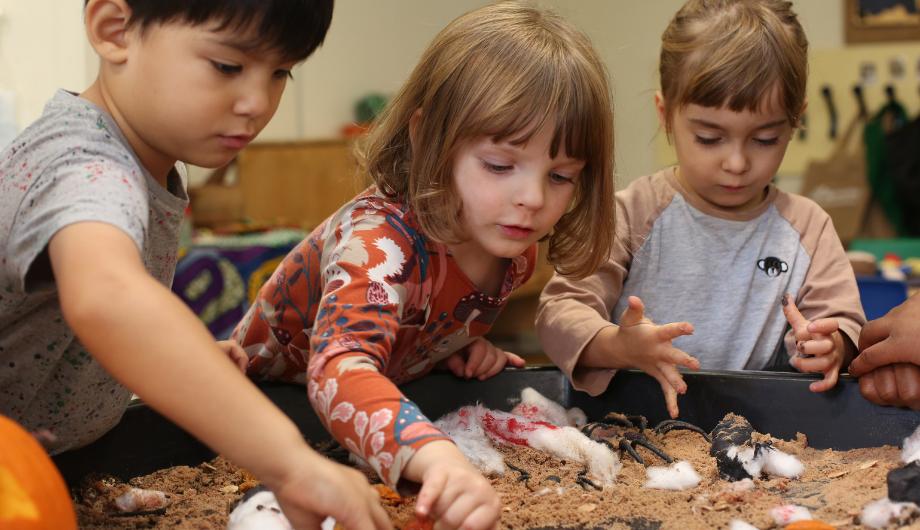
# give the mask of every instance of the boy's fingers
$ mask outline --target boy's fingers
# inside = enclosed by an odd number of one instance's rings
[[[678,337],[693,334],[694,330],[693,325],[688,322],[676,322],[658,326],[658,336],[663,340],[672,340]]]
[[[680,373],[675,367],[669,365],[665,365],[660,370],[661,375],[678,394],[682,394],[686,392],[687,386]]]
[[[791,294],[787,293],[783,297],[783,312],[787,320],[790,324],[797,340],[806,340],[811,337],[807,329],[809,322],[799,311]]]
[[[477,375],[479,380],[484,380],[494,376],[503,370],[506,364],[506,359],[502,351],[500,354],[490,358],[485,362],[483,364]]]
[[[881,367],[898,362],[910,362],[911,352],[905,352],[893,346],[889,338],[888,337],[865,348],[851,363],[849,367],[849,372],[853,375],[857,377]]]
[[[489,343],[479,340],[469,346],[465,367],[464,375],[468,378],[476,374],[488,353],[488,349],[493,346]]]
[[[873,403],[880,404],[885,404],[880,397],[876,388],[875,381],[875,375],[873,371],[861,377],[858,380],[860,391],[864,398]]]
[[[628,299],[628,307],[622,314],[620,321],[620,326],[630,326],[637,325],[643,322],[644,316],[644,305],[640,298],[636,296],[630,296]]]
[[[807,373],[823,373],[830,370],[836,362],[830,356],[812,357],[807,357],[795,356],[790,361],[800,372]]]
[[[656,370],[652,372],[649,372],[660,384],[665,400],[666,407],[671,418],[674,419],[678,417],[679,411],[677,404],[677,392],[662,370]]]

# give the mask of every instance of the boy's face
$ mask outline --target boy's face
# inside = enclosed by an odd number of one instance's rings
[[[454,160],[453,169],[454,186],[461,198],[463,227],[469,239],[454,250],[487,262],[500,258],[511,258],[522,254],[525,250],[550,232],[571,203],[585,162],[569,158],[562,147],[555,158],[550,158],[549,153],[553,131],[552,124],[548,124],[530,138],[526,144],[516,145],[506,141],[495,143],[491,137],[474,138],[461,146]]]
[[[208,27],[169,23],[150,26],[142,33],[136,27],[128,31],[127,61],[113,67],[108,89],[113,100],[106,103],[121,128],[147,168],[154,174],[164,174],[178,160],[205,167],[218,167],[227,163],[255,136],[262,130],[276,110],[294,63],[282,61],[276,54],[244,48],[241,43],[253,36],[213,31]]]
[[[773,178],[783,158],[793,132],[785,112],[777,105],[769,105],[757,112],[744,111],[736,112],[724,107],[716,108],[689,104],[673,112],[672,133],[678,161],[678,176],[684,184],[709,203],[724,209],[743,211],[760,203],[764,197],[764,190]],[[664,106],[658,104],[660,117]]]

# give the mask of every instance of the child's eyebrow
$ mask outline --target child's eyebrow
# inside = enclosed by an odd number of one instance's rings
[[[698,125],[708,128],[724,131],[726,129],[719,124],[707,120],[696,118],[689,118],[689,121]],[[780,119],[760,125],[755,127],[754,130],[759,130],[768,129],[780,126],[788,122],[786,119]]]

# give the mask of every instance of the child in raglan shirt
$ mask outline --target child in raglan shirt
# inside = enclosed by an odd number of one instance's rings
[[[810,384],[813,392],[830,390],[855,354],[860,328],[865,322],[854,274],[829,216],[809,199],[777,190],[772,182],[805,107],[807,40],[789,1],[690,0],[678,11],[663,34],[659,68],[661,89],[654,97],[659,119],[676,149],[678,164],[637,180],[616,195],[617,233],[609,260],[592,275],[576,281],[556,275],[542,291],[536,326],[546,353],[569,376],[576,388],[596,395],[606,389],[618,368],[638,368],[658,379],[671,417],[678,416],[677,398],[687,387],[678,369],[759,370],[788,367],[823,374],[823,379]]]

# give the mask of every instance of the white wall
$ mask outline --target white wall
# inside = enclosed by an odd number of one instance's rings
[[[286,93],[275,119],[262,134],[261,139],[326,138],[338,135],[340,128],[353,118],[354,101],[370,92],[393,93],[403,82],[432,36],[457,15],[489,2],[485,0],[337,0],[332,25],[324,46],[295,72],[295,79]],[[589,34],[608,65],[614,91],[617,143],[617,171],[623,183],[655,169],[654,138],[658,130],[651,101],[657,84],[656,67],[660,34],[683,0],[542,0],[539,4],[556,9]],[[21,128],[40,114],[43,104],[58,86],[80,91],[92,81],[96,64],[82,31],[81,0],[0,0],[0,90],[13,89],[17,99],[17,118]],[[843,0],[799,0],[795,3],[814,50],[843,46],[842,30]]]

